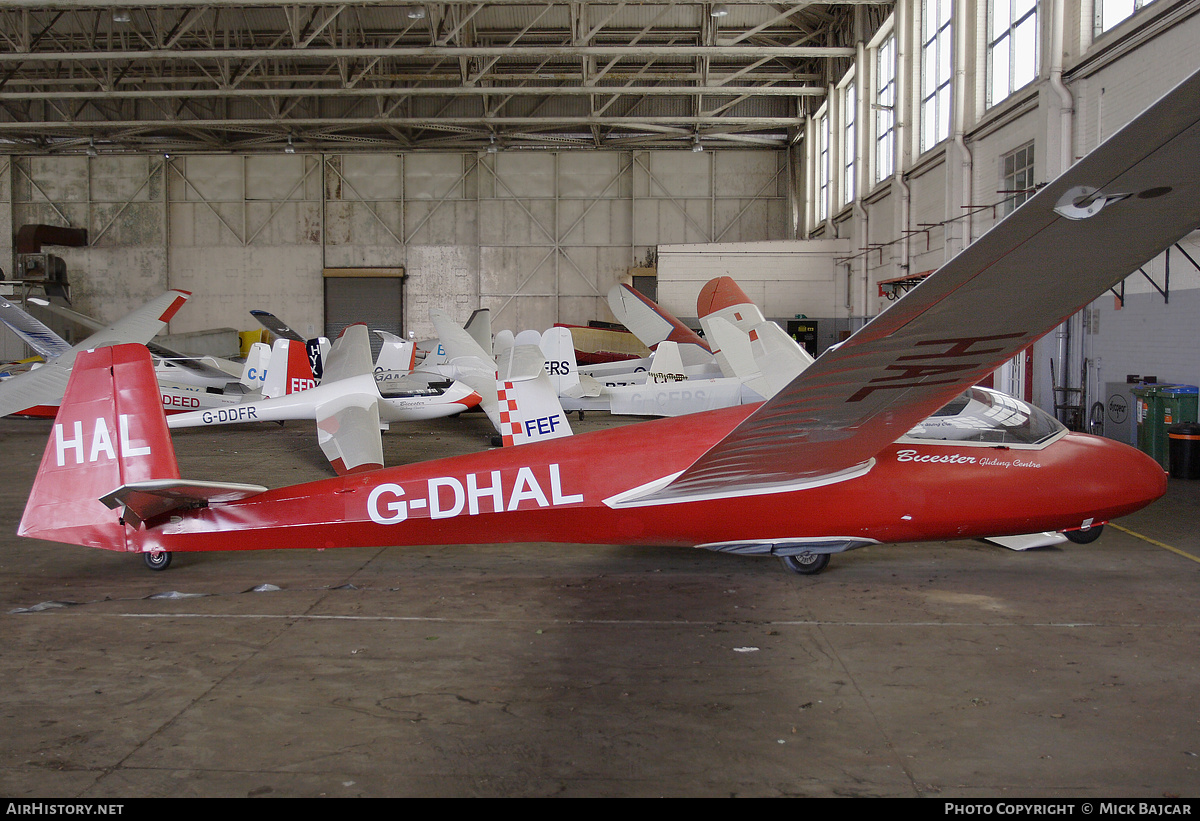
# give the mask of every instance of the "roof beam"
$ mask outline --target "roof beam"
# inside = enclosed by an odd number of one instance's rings
[[[346,57],[409,59],[446,59],[499,57],[512,59],[539,58],[622,57],[644,59],[674,58],[684,60],[700,58],[717,59],[797,59],[854,57],[857,51],[851,47],[750,45],[744,46],[710,45],[668,45],[639,44],[612,46],[537,45],[507,46],[397,46],[393,48],[339,47],[300,48],[265,46],[261,48],[197,49],[171,50],[145,49],[0,53],[0,64],[83,62],[140,61],[168,62],[181,61],[292,59],[332,60]]]
[[[375,87],[245,88],[234,91],[213,88],[203,89],[145,89],[37,91],[0,91],[0,100],[173,99],[202,99],[279,97],[284,98],[326,97],[418,97],[545,96],[684,96],[711,95],[747,97],[788,97],[825,96],[826,88],[818,86],[739,86],[657,85],[622,86],[505,86],[463,86],[450,88],[428,87]]]

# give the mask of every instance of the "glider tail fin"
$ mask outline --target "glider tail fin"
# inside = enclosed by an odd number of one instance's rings
[[[764,388],[768,392],[758,391],[761,395],[768,398],[774,395],[814,362],[814,358],[776,323],[769,321],[758,324],[750,333],[751,347],[754,359],[766,381]]]
[[[558,395],[576,397],[582,395],[580,376],[578,372],[574,343],[570,329],[563,327],[551,327],[541,334],[540,347],[546,360],[546,370]]]
[[[315,387],[315,381],[307,349],[305,343],[286,339],[277,339],[273,346],[263,387],[263,397],[274,398]]]
[[[746,333],[766,319],[758,307],[732,278],[724,276],[710,280],[700,291],[697,302],[697,314],[706,331],[705,320],[714,317],[720,317]]]
[[[415,369],[417,344],[414,340],[407,340],[399,336],[383,330],[375,330],[374,333],[382,339],[382,345],[375,364],[376,371],[382,371],[408,373]]]
[[[253,390],[263,387],[266,373],[269,367],[271,347],[261,342],[256,342],[251,345],[239,382],[248,389]]]
[[[462,328],[476,341],[489,357],[493,356],[493,337],[491,327],[490,308],[481,308],[474,311]]]
[[[331,341],[327,338],[322,336],[307,340],[305,344],[311,372],[315,382],[320,383],[323,377],[324,364],[329,355],[331,348]]]
[[[740,378],[744,380],[755,378],[761,375],[761,369],[755,358],[750,338],[746,333],[724,318],[719,316],[705,317],[706,335],[712,346],[723,376]]]
[[[571,429],[562,408],[557,392],[552,385],[544,365],[544,358],[540,349],[531,345],[517,345],[501,355],[498,362],[497,385],[501,437],[505,447],[572,435]]]
[[[652,360],[647,384],[659,384],[673,382],[686,381],[687,378],[678,345],[670,340],[659,343]]]
[[[78,355],[17,533],[22,536],[123,551],[139,549],[127,535],[119,513],[108,508],[99,498],[126,484],[157,479],[179,479],[178,467],[158,393],[158,385],[147,349],[143,345],[127,344],[84,351]]]

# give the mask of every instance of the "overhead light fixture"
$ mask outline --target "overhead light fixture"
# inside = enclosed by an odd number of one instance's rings
[[[112,15],[112,21],[118,23],[127,23],[131,22],[130,12],[125,9],[114,9]]]
[[[498,147],[496,143],[496,138],[494,134],[489,136],[490,141],[486,151],[490,154],[494,154],[498,152]]]
[[[98,152],[94,142],[94,138],[89,138],[89,144],[86,150],[87,156],[92,157],[98,157]]]
[[[722,3],[717,3],[712,8],[710,12],[710,17],[719,18],[727,16],[729,13],[728,7]]]
[[[293,142],[293,137],[289,133],[287,140],[287,144],[284,148],[284,153],[289,154],[295,154],[295,148]]]
[[[699,136],[695,136],[693,139],[693,143],[691,148],[692,152],[697,153],[702,153],[704,149],[701,143]]]
[[[425,9],[420,6],[409,7],[406,13],[409,20],[420,20],[425,19],[426,15]]]

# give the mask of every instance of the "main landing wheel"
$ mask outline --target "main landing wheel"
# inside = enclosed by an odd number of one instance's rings
[[[1076,544],[1089,544],[1097,540],[1102,533],[1104,525],[1095,525],[1086,530],[1076,530],[1063,532],[1067,539]]]
[[[148,569],[155,571],[161,571],[166,569],[170,566],[172,558],[171,552],[167,551],[154,551],[143,553],[144,562]]]
[[[784,556],[780,558],[785,568],[794,573],[805,575],[814,575],[820,573],[828,566],[830,559],[830,554],[805,553],[797,556]]]

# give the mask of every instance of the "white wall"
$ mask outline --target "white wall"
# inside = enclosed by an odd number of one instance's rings
[[[173,334],[215,327],[254,328],[249,309],[269,309],[304,334],[323,328],[323,268],[400,267],[407,271],[405,326],[421,335],[431,332],[427,310],[436,305],[464,319],[479,306],[492,308],[495,328],[543,328],[555,322],[585,323],[592,318],[611,320],[605,293],[632,267],[645,264],[659,243],[765,240],[791,237],[786,154],[767,151],[693,152],[511,151],[495,153],[225,155],[1,157],[0,218],[14,227],[33,222],[89,228],[90,246],[82,249],[52,249],[67,261],[75,308],[110,321],[168,287],[193,291],[194,298],[170,325]],[[10,247],[3,255],[6,269],[14,259]]]
[[[849,243],[845,240],[798,240],[788,241],[659,246],[658,267],[658,303],[680,318],[697,316],[697,297],[705,282],[720,276],[731,276],[753,302],[774,317],[788,317],[804,314],[810,317],[846,318],[850,315],[845,303],[844,276],[840,276],[835,260],[848,255]]]

